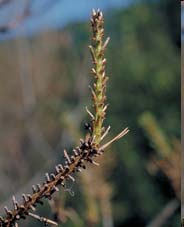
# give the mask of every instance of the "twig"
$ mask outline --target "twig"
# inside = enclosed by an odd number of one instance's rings
[[[146,227],[162,227],[164,223],[169,219],[167,218],[170,218],[179,207],[180,205],[179,201],[176,199],[174,199],[170,201],[163,209]]]

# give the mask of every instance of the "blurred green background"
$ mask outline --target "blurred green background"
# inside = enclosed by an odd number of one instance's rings
[[[72,189],[75,193],[74,197],[63,190],[55,197],[56,201],[39,208],[39,213],[52,219],[56,218],[63,226],[70,227],[74,226],[121,227],[142,227],[147,226],[154,227],[171,227],[180,226],[180,140],[180,40],[179,5],[172,0],[142,1],[124,8],[104,10],[105,24],[105,33],[111,40],[106,52],[107,62],[107,72],[109,76],[107,92],[107,101],[109,105],[105,126],[111,125],[111,137],[127,126],[131,129],[128,135],[113,145],[101,160],[101,166],[92,168],[77,176],[77,181]],[[30,37],[19,38],[0,42],[0,74],[1,78],[0,89],[0,146],[1,150],[0,167],[0,190],[1,212],[3,206],[10,203],[11,194],[16,194],[19,199],[22,192],[29,192],[31,185],[43,181],[44,171],[52,171],[54,164],[62,161],[62,148],[72,148],[84,133],[83,124],[87,118],[85,106],[91,106],[90,92],[88,85],[93,81],[89,72],[92,64],[88,48],[91,37],[90,22],[80,22],[70,24],[63,29],[42,32]],[[20,226],[43,226],[30,218],[20,224]],[[169,206],[171,211],[166,217],[161,214]]]

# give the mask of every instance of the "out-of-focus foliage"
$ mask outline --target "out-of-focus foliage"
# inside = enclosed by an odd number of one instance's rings
[[[106,172],[112,189],[112,208],[114,225],[123,227],[138,226],[142,227],[148,224],[176,194],[168,177],[161,171],[155,175],[151,175],[147,169],[148,162],[156,150],[137,121],[143,112],[148,111],[154,114],[160,126],[169,138],[173,137],[180,138],[180,58],[178,46],[179,23],[177,17],[177,4],[171,0],[154,2],[148,1],[134,5],[124,10],[108,11],[105,15],[105,22],[106,34],[112,38],[107,51],[107,62],[109,77],[107,95],[109,106],[106,123],[113,126],[114,131],[110,133],[115,134],[127,125],[130,129],[130,134],[113,146],[113,150],[115,158],[112,167]],[[88,92],[90,61],[90,55],[87,47],[90,39],[90,27],[88,23],[70,25],[63,31],[48,32],[26,40],[22,39],[0,44],[1,79],[0,98],[1,109],[0,120],[1,127],[0,134],[0,144],[2,152],[1,179],[9,190],[0,187],[1,193],[0,199],[2,202],[29,180],[32,175],[42,168],[47,160],[55,159],[58,145],[62,142],[62,146],[68,146],[75,142],[69,131],[65,132],[62,112],[74,112],[73,118],[73,125],[77,121],[77,127],[85,115],[84,107],[89,103]],[[67,198],[63,203],[65,207],[72,207],[83,221],[81,226],[85,226],[85,217],[86,211],[84,194],[77,183],[74,188],[76,196]],[[24,100],[20,84],[30,83],[21,78],[30,78],[33,83],[33,92],[31,101],[29,90],[24,90],[24,97],[28,91],[28,99]],[[167,227],[179,226],[179,210],[163,225]],[[72,227],[74,224],[71,220],[60,226]],[[39,212],[50,212],[49,207]],[[101,222],[94,226],[102,226]],[[38,222],[33,226],[40,226]],[[170,16],[172,10],[172,21]],[[16,175],[19,179],[15,180]]]

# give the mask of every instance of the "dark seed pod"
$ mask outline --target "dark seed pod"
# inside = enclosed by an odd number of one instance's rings
[[[28,200],[31,201],[32,200],[32,196],[29,194],[27,194]]]
[[[54,179],[55,181],[56,177],[54,173],[52,173],[50,174],[50,175],[53,181]]]
[[[58,193],[59,189],[59,188],[55,186],[54,185],[50,192],[52,194],[57,191]]]
[[[76,147],[76,151],[78,152],[78,156],[81,152],[81,151],[80,147]]]
[[[24,205],[20,205],[20,208],[22,212],[25,210],[25,206]]]
[[[23,199],[24,203],[28,202],[29,200],[25,194],[22,194]]]
[[[83,171],[79,168],[76,168],[77,173],[78,172],[82,172]]]
[[[52,199],[52,197],[50,193],[49,193],[45,195],[45,199],[46,198],[50,200]]]
[[[51,181],[48,173],[45,174],[46,182],[49,183]]]
[[[39,184],[35,185],[37,186],[37,191],[38,193],[41,189],[41,185]]]
[[[58,168],[62,171],[64,170],[63,166],[61,165],[63,164],[58,164]]]
[[[47,190],[49,186],[48,185],[47,183],[44,183],[44,190]]]
[[[57,167],[59,166],[55,166],[56,173],[58,174],[60,171],[61,170]]]
[[[70,168],[68,167],[70,166],[66,165],[64,167],[66,172],[67,171],[68,172]]]
[[[84,155],[88,154],[88,150],[85,150],[83,151]]]
[[[24,220],[26,219],[25,215],[20,215],[21,219],[25,219]]]
[[[76,158],[79,154],[76,149],[73,149],[73,152],[75,156]]]
[[[11,217],[12,215],[12,211],[9,210],[7,206],[5,206],[4,209],[7,215],[7,216]]]
[[[72,164],[75,160],[75,158],[72,154],[71,158]]]

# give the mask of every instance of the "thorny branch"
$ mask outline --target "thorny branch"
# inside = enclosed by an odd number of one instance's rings
[[[4,208],[6,213],[4,217],[0,216],[0,227],[17,227],[18,225],[17,220],[24,219],[28,216],[35,218],[46,225],[50,224],[55,225],[59,225],[53,221],[30,212],[30,210],[35,211],[37,204],[43,204],[43,198],[50,199],[52,198],[52,194],[59,191],[58,185],[65,186],[67,180],[76,181],[72,173],[81,172],[82,169],[86,169],[86,163],[88,162],[96,165],[100,165],[93,159],[103,154],[105,148],[128,133],[128,128],[125,128],[122,132],[105,144],[101,145],[100,142],[107,134],[110,128],[109,127],[105,130],[103,127],[103,120],[104,120],[107,107],[104,103],[106,98],[105,94],[107,77],[106,78],[105,65],[106,61],[104,58],[104,51],[108,43],[109,37],[104,43],[103,40],[104,33],[103,24],[104,22],[102,12],[93,10],[91,22],[93,33],[93,41],[90,47],[94,65],[92,71],[95,76],[95,82],[92,89],[92,98],[95,111],[93,115],[87,108],[87,111],[90,115],[92,124],[87,122],[85,125],[89,132],[85,138],[86,139],[80,139],[80,145],[74,149],[70,155],[65,149],[64,152],[65,163],[56,165],[53,173],[46,173],[45,175],[46,179],[42,185],[38,184],[32,186],[32,194],[22,194],[23,201],[20,204],[13,195],[13,210],[11,210],[6,207]]]

